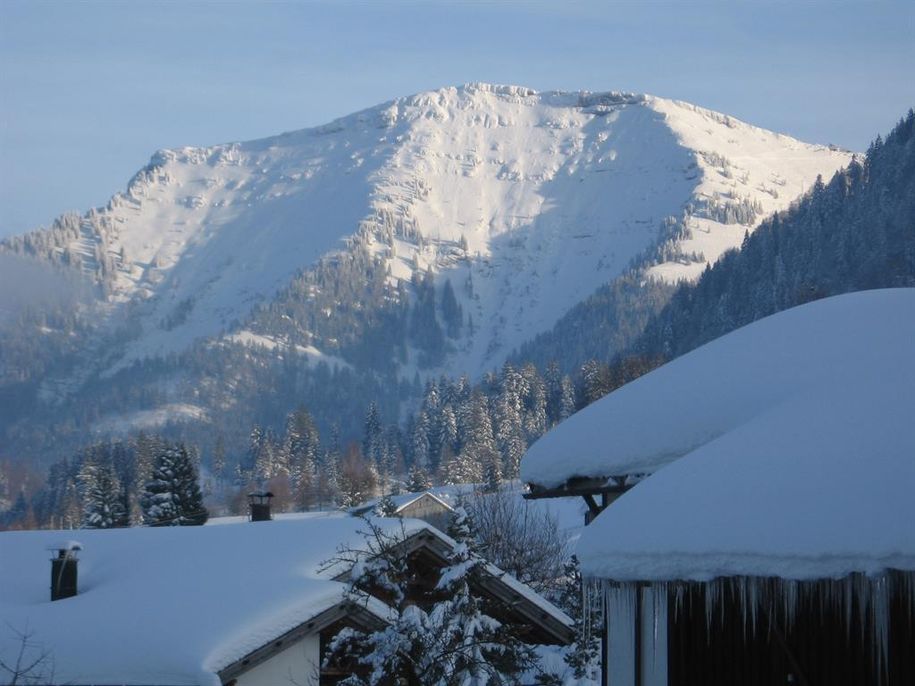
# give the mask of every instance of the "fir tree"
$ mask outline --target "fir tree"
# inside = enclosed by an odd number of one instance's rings
[[[410,469],[408,481],[406,486],[407,492],[413,493],[425,491],[432,486],[431,480],[426,472],[419,465],[415,465]]]
[[[375,465],[376,469],[380,469],[383,461],[383,433],[382,424],[377,404],[373,400],[369,405],[365,416],[362,447],[362,453],[364,457]]]
[[[460,331],[463,320],[463,312],[461,306],[458,304],[450,279],[446,279],[443,289],[441,301],[441,307],[442,317],[445,323],[447,336],[453,339],[460,337]]]
[[[311,502],[317,485],[317,465],[320,447],[320,441],[318,431],[308,411],[304,408],[300,408],[287,416],[285,432],[283,442],[286,461],[288,466],[289,484],[294,504],[300,509],[306,509]]]
[[[146,485],[142,499],[144,523],[150,526],[203,525],[207,520],[208,514],[204,506],[198,480],[197,468],[183,443],[165,448],[157,455],[153,468],[151,478]]]
[[[460,684],[513,683],[522,672],[532,669],[536,664],[533,649],[519,640],[512,630],[489,615],[483,602],[471,592],[471,585],[478,585],[487,562],[477,552],[477,535],[471,518],[463,508],[458,507],[447,531],[457,544],[449,556],[449,565],[443,569],[435,590],[445,596],[429,612],[433,627],[439,627],[440,639],[446,647],[443,669],[447,684]]]
[[[397,516],[397,507],[389,494],[384,494],[380,500],[375,510],[378,516],[385,517],[393,517]]]
[[[364,603],[367,593],[383,593],[392,609],[389,626],[372,632],[345,628],[330,641],[324,663],[328,667],[340,660],[351,660],[367,668],[365,675],[353,674],[340,682],[345,686],[379,686],[392,683],[402,683],[408,686],[462,686],[470,684],[515,684],[522,673],[537,666],[533,649],[520,641],[512,629],[494,619],[483,601],[471,592],[471,586],[478,582],[486,563],[474,550],[474,534],[465,513],[460,512],[450,531],[457,541],[433,591],[417,599],[418,590],[414,585],[415,574],[404,546],[405,533],[390,535],[367,519],[366,548],[360,551],[344,551],[331,564],[349,562],[352,566],[347,594],[351,601]]]
[[[221,433],[217,436],[212,455],[211,465],[213,472],[213,476],[220,482],[225,475],[226,463],[225,459],[226,455],[224,439]]]
[[[80,480],[83,491],[83,513],[82,528],[108,528],[123,527],[128,525],[127,513],[124,506],[119,482],[111,465],[88,460],[83,466],[80,472]]]

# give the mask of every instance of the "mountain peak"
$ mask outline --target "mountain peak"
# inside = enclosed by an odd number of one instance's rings
[[[638,263],[647,277],[672,282],[695,278],[727,248],[737,247],[764,215],[785,207],[821,174],[828,175],[849,161],[849,154],[797,141],[688,104],[635,93],[538,91],[521,86],[472,83],[404,96],[317,127],[248,142],[158,151],[106,208],[66,223],[54,235],[35,242],[48,256],[78,266],[104,284],[110,323],[100,327],[105,367],[92,373],[111,374],[135,361],[184,352],[200,341],[295,351],[307,359],[359,366],[351,350],[372,332],[343,330],[332,322],[365,310],[365,285],[336,284],[349,294],[331,298],[319,290],[330,264],[361,264],[352,279],[375,279],[371,288],[388,288],[380,302],[396,302],[408,312],[422,296],[438,300],[449,282],[454,298],[452,334],[436,358],[424,358],[408,341],[386,371],[411,380],[417,372],[479,375],[504,361],[513,348],[550,327],[572,306]],[[299,311],[296,321],[265,318],[262,312]],[[304,301],[288,308],[277,299],[292,297]]]

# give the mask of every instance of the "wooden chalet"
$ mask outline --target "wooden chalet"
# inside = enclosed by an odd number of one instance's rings
[[[599,586],[604,614],[602,684],[612,686],[902,685],[915,684],[915,421],[915,356],[915,289],[854,293],[812,303],[764,319],[706,345],[616,391],[577,414],[533,445],[522,463],[522,477],[529,485],[529,498],[582,496],[590,508],[577,548],[583,574]]]
[[[48,671],[28,683],[109,686],[119,685],[180,686],[220,684],[227,686],[273,686],[293,682],[304,685],[333,684],[351,672],[353,665],[322,666],[322,656],[328,641],[345,626],[363,629],[381,628],[389,619],[390,608],[381,594],[353,603],[344,596],[349,567],[338,560],[339,549],[362,550],[364,521],[342,514],[283,515],[261,521],[221,523],[218,519],[203,527],[145,528],[79,531],[80,542],[70,542],[48,560],[48,549],[59,545],[60,531],[5,532],[0,536],[0,613],[9,628],[30,631],[29,645],[49,656]],[[527,641],[537,644],[567,644],[573,639],[572,620],[529,588],[489,564],[474,590],[501,621],[515,624]],[[417,573],[416,595],[435,584],[455,542],[424,522],[408,519],[377,519],[379,527],[395,538]],[[10,665],[19,647],[12,636],[0,636],[0,659]],[[67,581],[48,592],[48,574],[66,565]]]

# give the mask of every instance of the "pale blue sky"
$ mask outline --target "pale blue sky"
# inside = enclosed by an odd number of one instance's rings
[[[46,224],[63,211],[104,204],[158,148],[244,140],[309,126],[400,96],[428,89],[474,81],[521,84],[539,89],[633,90],[686,100],[813,142],[834,143],[860,151],[878,133],[886,132],[915,100],[915,2],[840,1],[790,2],[613,2],[447,2],[443,1],[270,3],[236,2],[0,2],[0,237]]]

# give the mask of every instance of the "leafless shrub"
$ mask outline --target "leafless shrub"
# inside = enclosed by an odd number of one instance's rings
[[[465,506],[473,519],[480,539],[481,554],[488,560],[538,592],[547,594],[556,589],[564,574],[563,570],[567,557],[567,536],[560,530],[556,517],[547,509],[537,504],[523,500],[518,493],[507,490],[501,490],[493,493],[475,492],[466,497]]]

